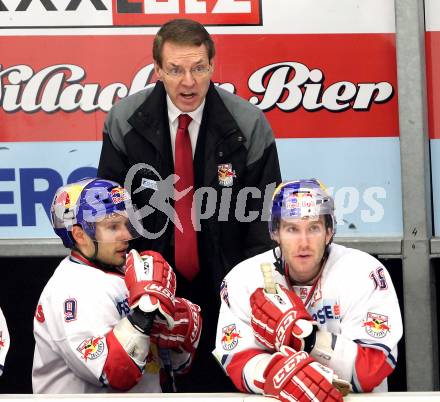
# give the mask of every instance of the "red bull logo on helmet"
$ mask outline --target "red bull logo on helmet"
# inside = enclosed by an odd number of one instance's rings
[[[127,201],[129,198],[129,196],[126,190],[120,187],[117,187],[112,189],[110,194],[111,196],[111,198],[114,204],[118,204],[122,202]]]
[[[375,338],[382,338],[386,336],[390,331],[390,327],[388,324],[388,317],[384,315],[370,312],[368,312],[367,317],[363,324],[368,335],[369,335]]]
[[[77,223],[74,221],[75,215],[75,209],[82,190],[87,182],[85,181],[81,183],[73,183],[64,187],[59,189],[54,199],[51,209],[52,218],[54,223],[54,228],[61,228]]]
[[[56,198],[55,202],[53,203],[57,206],[59,205],[64,207],[65,209],[69,209],[70,207],[70,198],[68,192],[64,191],[62,191]]]
[[[282,216],[285,218],[298,218],[307,217],[312,218],[318,216],[315,199],[312,194],[308,193],[295,193],[293,194],[289,194],[285,202],[285,207],[282,211]]]
[[[286,201],[286,209],[295,209],[300,207],[299,199],[298,198],[297,194],[290,194]]]

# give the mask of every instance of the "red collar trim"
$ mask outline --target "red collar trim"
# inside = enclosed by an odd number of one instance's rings
[[[76,263],[88,266],[99,270],[107,274],[114,275],[118,276],[122,278],[124,277],[124,274],[118,271],[117,270],[115,266],[114,271],[109,269],[106,269],[95,264],[90,261],[83,256],[81,254],[74,250],[72,250],[70,256],[70,260]]]
[[[74,250],[72,250],[70,256],[71,260],[80,264],[89,266],[94,268],[101,269],[97,265],[93,263],[89,260],[87,259],[78,252]]]

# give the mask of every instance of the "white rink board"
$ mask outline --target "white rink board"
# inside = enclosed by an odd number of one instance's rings
[[[425,0],[425,17],[426,31],[440,31],[440,0]]]
[[[95,402],[103,402],[110,398],[114,402],[123,402],[129,399],[147,400],[150,402],[160,402],[165,399],[169,402],[187,402],[194,399],[210,402],[252,402],[275,401],[276,399],[260,396],[236,393],[218,394],[209,394],[205,393],[195,394],[159,394],[134,394],[126,393],[128,394],[83,395],[0,395],[1,402],[20,402],[51,401],[58,400],[61,402],[79,402],[85,399],[91,399]],[[344,401],[375,402],[397,402],[403,400],[406,402],[413,402],[424,401],[422,402],[440,401],[440,392],[392,392],[386,393],[352,394],[344,398]]]
[[[250,34],[254,33],[275,34],[285,33],[304,34],[361,33],[395,33],[395,19],[394,0],[371,0],[367,1],[357,0],[262,0],[262,13],[264,23],[262,27],[230,27],[226,29],[221,27],[209,27],[209,32],[213,34],[226,33],[241,33]]]
[[[221,26],[209,27],[210,34],[239,34],[323,33],[395,33],[394,0],[271,0],[261,0],[261,12],[264,23],[260,26]],[[16,11],[21,0],[1,0],[8,10],[0,13],[0,26],[2,30],[2,35],[40,35],[43,30],[45,35],[77,35],[92,34],[96,35],[127,34],[155,34],[159,27],[128,27],[114,26],[112,21],[115,11],[111,0],[102,0],[104,10],[96,10],[90,1],[82,1],[74,12],[65,10],[72,0],[59,0],[55,2],[57,10],[48,11],[40,1],[33,1],[25,11]],[[167,5],[179,4],[177,0],[166,0]],[[183,4],[194,3],[194,0],[185,0],[182,4],[182,9],[186,9]],[[189,14],[185,17],[197,18],[198,14]],[[170,13],[169,18],[176,18],[176,14]],[[205,0],[199,0],[199,4],[206,4]],[[228,1],[221,0],[222,3],[236,3]],[[240,0],[245,4],[247,0]]]

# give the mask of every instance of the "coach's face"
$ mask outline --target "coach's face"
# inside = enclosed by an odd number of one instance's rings
[[[159,78],[164,84],[167,93],[175,106],[183,112],[192,112],[200,106],[204,99],[207,93],[214,68],[213,60],[209,60],[207,48],[203,43],[201,46],[181,45],[170,42],[165,42],[162,49],[162,67],[155,62],[155,71]]]

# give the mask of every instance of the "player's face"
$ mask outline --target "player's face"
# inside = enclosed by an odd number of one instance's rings
[[[294,283],[301,284],[310,284],[319,273],[326,245],[330,241],[332,234],[330,230],[325,228],[324,216],[320,216],[318,220],[302,219],[291,221],[287,221],[281,220],[278,234],[276,239],[280,245],[283,256],[288,265],[290,278]]]
[[[128,243],[132,237],[128,228],[128,219],[126,216],[119,214],[114,214],[107,217],[101,221],[96,223],[96,240],[98,243],[98,252],[97,259],[104,263],[115,266],[121,266],[125,264],[125,259],[128,247]]]
[[[162,49],[162,67],[155,63],[155,71],[159,78],[164,84],[167,93],[175,106],[183,112],[192,112],[200,106],[204,99],[208,90],[211,78],[214,68],[213,60],[209,60],[207,48],[204,44],[197,46],[180,45],[169,42],[165,42]]]

